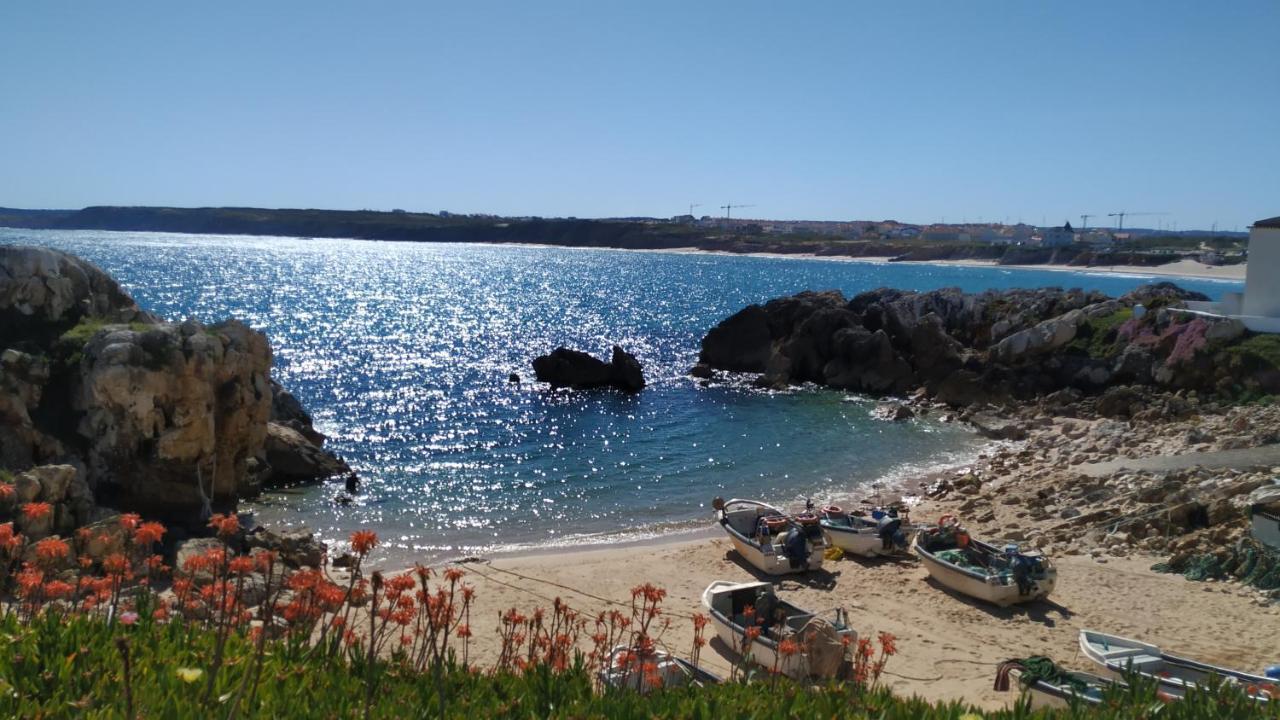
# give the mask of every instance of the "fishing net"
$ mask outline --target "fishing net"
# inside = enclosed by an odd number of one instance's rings
[[[1009,671],[1015,669],[1019,670],[1019,682],[1024,687],[1030,687],[1038,681],[1044,681],[1049,684],[1082,693],[1088,689],[1088,683],[1069,672],[1061,669],[1049,657],[1033,656],[1025,659],[1005,661],[998,668],[994,688],[999,691],[1009,690]]]
[[[1193,581],[1216,580],[1237,580],[1242,583],[1263,590],[1272,590],[1280,588],[1280,552],[1250,537],[1244,537],[1236,544],[1213,553],[1194,555],[1176,562],[1159,563],[1151,567],[1153,571],[1180,574]]]
[[[936,553],[937,558],[962,568],[985,572],[985,568],[971,561],[965,552],[961,550],[944,550]]]

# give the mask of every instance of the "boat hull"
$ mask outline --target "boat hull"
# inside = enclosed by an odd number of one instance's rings
[[[735,550],[742,558],[762,572],[771,575],[799,573],[822,568],[825,545],[815,545],[809,554],[807,566],[793,567],[789,559],[779,551],[766,552],[762,546],[742,536],[731,528],[725,526],[726,531],[732,542]]]
[[[985,577],[981,577],[940,559],[920,545],[917,538],[912,547],[933,579],[940,584],[959,593],[1002,607],[1045,599],[1052,591],[1056,584],[1056,575],[1036,580],[1037,586],[1031,594],[1022,594],[1015,583],[1005,584],[992,581]]]
[[[714,599],[717,592],[737,588],[743,585],[726,581],[715,581],[703,592],[702,601],[718,638],[742,657],[744,661],[778,672],[797,680],[807,680],[813,673],[809,658],[803,651],[786,657],[780,654],[777,641],[762,635],[748,643],[744,627],[733,622],[731,618],[715,609]],[[856,645],[856,632],[846,628],[839,633],[849,638],[848,646]]]
[[[1135,640],[1082,629],[1079,638],[1081,653],[1105,670],[1109,676],[1122,679],[1128,671],[1158,683],[1161,694],[1173,698],[1182,698],[1192,689],[1215,675],[1233,680],[1245,688],[1254,700],[1265,702],[1269,700],[1266,690],[1279,685],[1276,681],[1266,677],[1220,667],[1165,653],[1159,647]]]
[[[895,554],[893,549],[887,550],[883,549],[883,541],[873,528],[846,528],[823,523],[823,529],[828,543],[841,549],[846,553],[868,558],[880,557]]]

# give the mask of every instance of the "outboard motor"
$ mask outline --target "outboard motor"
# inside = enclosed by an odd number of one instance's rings
[[[1040,562],[1035,558],[1020,554],[1018,545],[1014,544],[1005,545],[1004,553],[1009,564],[1011,573],[1021,595],[1031,595],[1037,588],[1037,584],[1032,577],[1040,571]]]
[[[902,520],[891,515],[886,515],[882,514],[878,521],[877,534],[880,538],[882,542],[882,549],[886,550],[890,550],[896,545],[900,547],[905,546],[905,536],[900,530],[902,524]]]
[[[808,568],[808,550],[809,544],[804,532],[797,527],[793,527],[788,533],[784,540],[783,546],[784,554],[787,558],[792,568]]]

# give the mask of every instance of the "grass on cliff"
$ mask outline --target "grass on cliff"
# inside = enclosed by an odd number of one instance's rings
[[[1094,359],[1105,359],[1113,357],[1120,351],[1116,333],[1120,326],[1133,317],[1132,308],[1123,308],[1108,315],[1087,319],[1078,326],[1076,337],[1066,346],[1068,350],[1075,351]]]
[[[1268,334],[1256,334],[1226,348],[1226,353],[1234,358],[1251,361],[1261,367],[1280,368],[1280,335]]]
[[[69,367],[79,364],[82,358],[84,348],[94,335],[111,324],[99,318],[86,317],[81,319],[79,323],[66,331],[60,336],[55,346],[55,357],[60,360],[62,365]],[[144,331],[152,327],[144,323],[133,322],[127,325],[130,330],[139,331]]]

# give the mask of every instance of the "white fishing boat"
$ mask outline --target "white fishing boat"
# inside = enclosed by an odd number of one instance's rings
[[[738,554],[762,572],[772,575],[803,572],[821,568],[826,545],[818,517],[811,513],[791,517],[778,508],[756,500],[732,499],[726,502],[718,497],[712,503],[719,515],[719,522],[730,538]]]
[[[771,584],[764,582],[735,583],[728,581],[714,581],[703,592],[702,603],[707,610],[720,640],[738,652],[745,660],[800,680],[812,677],[831,678],[845,674],[858,635],[848,626],[847,613],[842,609],[815,614],[778,599]],[[758,635],[748,640],[748,628],[758,628]]]
[[[621,645],[612,649],[603,662],[598,676],[603,686],[619,689],[629,689],[644,693],[659,688],[681,687],[690,685],[703,686],[721,683],[719,676],[658,648],[645,652]]]
[[[1056,570],[1047,558],[1037,551],[1024,551],[1012,544],[1000,548],[971,538],[952,516],[944,516],[936,527],[918,533],[911,545],[933,579],[950,589],[1002,607],[1046,598],[1054,589],[1056,582]]]
[[[1021,692],[1025,693],[1033,710],[1045,708],[1057,709],[1070,707],[1074,703],[1096,706],[1102,702],[1106,688],[1113,684],[1112,680],[1087,673],[1060,669],[1048,658],[1034,657],[1023,660],[1010,660],[1000,664],[997,670],[994,687],[995,691],[1008,691],[1011,685],[1009,680],[1011,675],[1017,678]]]
[[[1181,698],[1192,688],[1202,684],[1215,675],[1236,683],[1253,699],[1266,702],[1272,694],[1280,696],[1280,680],[1211,665],[1165,653],[1157,646],[1131,639],[1083,629],[1079,636],[1079,644],[1082,653],[1113,676],[1121,677],[1128,671],[1158,682],[1163,693],[1175,698]]]
[[[902,530],[907,517],[879,510],[873,510],[871,518],[845,511],[838,506],[829,505],[822,508],[820,523],[828,543],[848,553],[869,558],[895,554],[907,548],[907,534]]]

